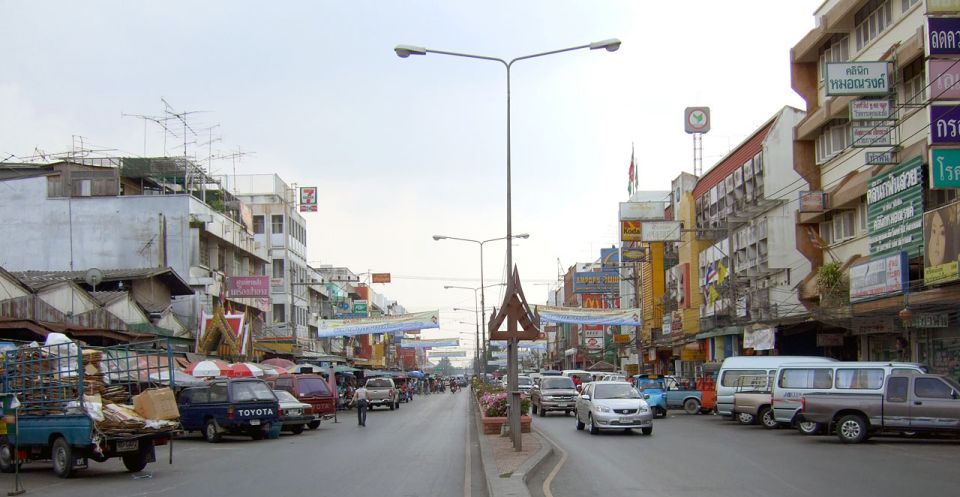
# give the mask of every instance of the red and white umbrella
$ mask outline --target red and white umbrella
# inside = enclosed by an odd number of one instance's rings
[[[259,377],[264,375],[264,370],[258,365],[251,363],[237,363],[229,365],[229,371],[228,376],[237,377]]]
[[[268,377],[270,378],[279,376],[289,374],[286,368],[260,363],[262,364],[258,364],[263,370],[264,377]]]
[[[229,376],[230,367],[226,362],[219,360],[205,360],[193,363],[187,368],[185,372],[195,377],[208,377]]]

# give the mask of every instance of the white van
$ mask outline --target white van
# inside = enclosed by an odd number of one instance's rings
[[[725,358],[721,366],[716,379],[717,400],[716,407],[717,413],[723,416],[733,416],[734,394],[745,387],[744,381],[761,381],[768,376],[773,376],[782,365],[794,363],[836,362],[836,359],[812,356],[737,356]],[[758,387],[763,385],[752,385]]]
[[[792,425],[801,406],[802,395],[809,393],[857,393],[878,394],[882,393],[885,378],[892,373],[925,373],[927,368],[917,363],[895,362],[865,362],[851,361],[826,364],[820,363],[793,363],[782,366],[776,374],[772,392],[772,408],[776,422]],[[797,425],[801,432],[808,434],[814,434],[820,431],[820,425],[812,422],[804,422]]]

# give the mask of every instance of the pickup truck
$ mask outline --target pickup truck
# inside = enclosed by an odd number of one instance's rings
[[[374,406],[389,406],[390,411],[400,407],[398,396],[398,392],[392,378],[380,377],[375,377],[367,379],[365,386],[367,392],[368,404],[368,408],[372,410]]]
[[[734,417],[739,423],[748,425],[759,423],[764,427],[770,429],[778,428],[779,424],[774,417],[771,407],[772,399],[772,394],[769,392],[749,391],[734,393],[734,400],[733,409]]]
[[[245,378],[241,379],[218,379],[203,386],[187,388],[180,392],[177,399],[181,418],[181,425],[185,431],[200,431],[208,442],[213,443],[219,442],[224,434],[235,435],[247,435],[256,440],[264,439],[270,431],[273,425],[280,422],[279,401],[267,384],[260,379]]]
[[[633,380],[634,384],[644,388],[644,393],[651,395],[651,400],[657,400],[654,395],[660,392],[665,400],[665,407],[669,409],[682,409],[688,414],[707,413],[716,407],[716,390],[711,387],[710,383],[702,380],[696,380],[694,388],[684,385],[682,381],[673,376],[653,375],[634,375]]]
[[[846,443],[859,443],[876,434],[940,433],[945,432],[960,433],[960,384],[952,378],[939,375],[917,374],[913,375],[891,375],[887,377],[882,392],[875,394],[845,394],[837,393],[807,394],[802,397],[799,415],[802,420],[819,423],[835,431],[840,441]]]

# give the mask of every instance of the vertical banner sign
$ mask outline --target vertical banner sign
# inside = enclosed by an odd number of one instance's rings
[[[960,188],[960,149],[931,149],[930,172],[930,189],[955,189]]]
[[[956,202],[924,214],[924,284],[928,285],[951,282],[960,279],[958,272],[958,266],[960,259],[960,202]]]
[[[960,143],[960,129],[957,128],[960,123],[960,107],[953,105],[930,105],[930,139],[932,144],[955,144]]]
[[[317,187],[300,187],[300,201],[299,212],[317,212],[318,208],[317,199]]]
[[[923,162],[920,156],[911,159],[883,174],[876,176],[868,183],[867,198],[868,230],[871,256],[886,254],[903,250],[910,254],[916,254],[923,243]]]
[[[928,41],[927,46],[929,51],[929,55],[960,55],[960,36],[957,36],[957,32],[960,31],[960,18],[952,17],[928,17]]]

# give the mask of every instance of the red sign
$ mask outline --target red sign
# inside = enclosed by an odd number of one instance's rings
[[[270,293],[270,276],[237,276],[237,277],[227,277],[227,289],[228,296],[232,298],[245,297],[261,298],[262,297],[269,297]]]
[[[582,294],[582,303],[581,307],[585,309],[601,309],[605,308],[603,296],[602,294]]]
[[[371,275],[372,279],[372,283],[391,283],[391,273],[372,273]]]

